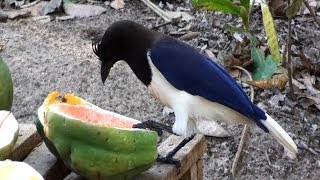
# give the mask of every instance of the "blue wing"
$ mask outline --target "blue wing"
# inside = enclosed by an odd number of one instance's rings
[[[266,131],[268,131],[260,122],[261,119],[266,119],[265,113],[250,101],[249,99],[242,89],[227,72],[218,65],[185,43],[169,37],[163,37],[153,44],[152,48],[150,50],[150,57],[153,63],[169,82],[176,88],[187,92],[193,95],[198,95],[210,101],[219,103],[224,105],[237,111],[255,121],[257,125]]]

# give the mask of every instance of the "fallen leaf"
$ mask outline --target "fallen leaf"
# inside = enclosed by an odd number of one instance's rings
[[[62,0],[53,0],[49,1],[40,1],[39,3],[24,9],[31,11],[31,16],[44,16],[50,13],[52,13],[54,12],[61,6]]]
[[[47,23],[51,21],[51,17],[48,15],[44,15],[46,16],[39,16],[31,17],[30,19],[34,21],[43,23]]]
[[[8,16],[6,12],[4,12],[1,8],[0,11],[0,22],[6,22],[6,21],[8,18]]]
[[[181,40],[188,41],[193,39],[197,37],[202,33],[198,32],[188,32],[188,33],[184,35],[179,38]]]
[[[193,16],[186,12],[177,12],[169,11],[165,11],[167,15],[168,14],[172,19],[182,19],[180,20],[188,22],[191,21],[193,18],[194,20]]]
[[[196,126],[199,132],[199,133],[203,134],[207,136],[222,137],[230,137],[231,135],[221,126],[215,121],[213,120],[206,120],[200,119],[196,121],[195,122]]]
[[[167,116],[172,113],[174,113],[173,109],[170,108],[165,106],[163,109],[162,114],[163,116]]]
[[[280,91],[283,91],[285,88],[286,84],[288,80],[288,78],[287,74],[284,74],[280,75],[275,75],[270,79],[266,80],[250,81],[245,82],[256,87],[263,89],[269,89],[276,88]]]
[[[63,6],[65,13],[69,16],[77,18],[81,18],[85,17],[96,16],[101,14],[107,11],[106,10],[106,9],[102,7],[93,5],[76,4],[68,3],[67,4],[63,4]]]
[[[241,74],[241,71],[238,69],[233,69],[228,72],[231,77],[235,78],[239,78]]]
[[[317,11],[320,6],[320,4],[316,1],[318,0],[307,0],[308,3],[312,10],[319,15],[320,13],[318,12]],[[298,13],[297,13],[298,15],[305,14],[303,15],[310,14],[310,12],[307,7],[303,4]]]
[[[302,81],[304,85],[305,85],[307,90],[312,94],[320,94],[320,91],[317,89],[313,87],[313,83],[314,84],[312,79],[313,79],[311,75],[310,77],[310,74],[305,73],[307,74],[302,74],[303,80],[304,81]]]
[[[298,96],[299,102],[299,103],[302,107],[307,108],[311,106],[311,105],[315,105],[317,108],[318,109],[320,110],[320,94],[316,94],[318,95],[300,95]]]
[[[285,7],[286,9],[286,4],[284,0],[271,0],[268,5],[269,5],[270,8],[273,15],[274,16],[285,16],[286,14]]]
[[[271,97],[268,101],[269,104],[273,107],[279,107],[280,102],[283,102],[285,99],[285,95],[284,95],[280,93],[278,94],[277,94]]]
[[[110,4],[111,7],[117,10],[120,9],[124,8],[124,6],[125,4],[123,0],[113,0]]]
[[[6,11],[7,17],[10,19],[22,18],[29,17],[31,15],[31,11],[27,9],[21,9],[17,10],[14,10]]]
[[[308,95],[305,97],[314,101],[314,105],[320,110],[320,94],[316,95],[312,95],[314,96],[310,95]]]
[[[306,89],[306,86],[301,83],[298,81],[294,79],[292,79],[292,83],[297,87],[298,87],[298,89],[302,90]]]
[[[310,59],[306,56],[302,48],[300,48],[300,51],[298,55],[300,58],[302,62],[302,64],[304,67],[305,68],[309,70],[311,72],[309,73],[318,74],[320,75],[320,63],[316,64],[312,63]]]
[[[300,105],[305,109],[306,109],[315,104],[315,103],[312,99],[306,98],[304,97],[306,96],[298,96],[299,102],[298,104]]]

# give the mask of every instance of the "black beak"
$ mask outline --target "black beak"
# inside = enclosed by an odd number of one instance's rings
[[[106,80],[109,74],[110,70],[113,65],[114,64],[102,62],[101,65],[101,78],[103,83],[105,83]]]

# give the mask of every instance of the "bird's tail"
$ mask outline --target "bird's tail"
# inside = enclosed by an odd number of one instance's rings
[[[292,139],[280,125],[271,117],[266,113],[267,120],[261,120],[261,122],[269,131],[277,140],[277,141],[285,147],[290,151],[296,154],[297,152],[297,147],[295,143]]]

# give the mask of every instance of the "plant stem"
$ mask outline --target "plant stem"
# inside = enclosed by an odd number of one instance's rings
[[[317,18],[315,13],[311,7],[310,6],[307,0],[304,0],[304,3],[307,8],[308,9],[310,13],[313,17],[319,28],[320,28],[320,20],[318,19]]]
[[[295,100],[295,98],[293,86],[292,80],[293,76],[292,69],[291,50],[291,33],[292,35],[291,24],[292,19],[290,16],[288,19],[288,28],[287,45],[287,64],[289,80],[289,89],[290,87],[289,97],[293,100]],[[290,4],[290,0],[288,0],[288,4]]]

